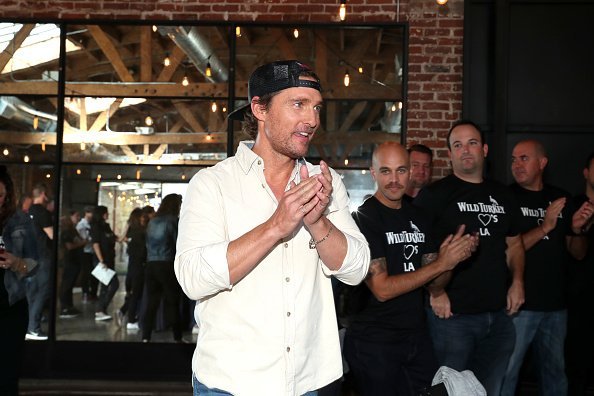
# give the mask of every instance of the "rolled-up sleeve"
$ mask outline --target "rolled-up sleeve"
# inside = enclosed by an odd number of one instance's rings
[[[331,170],[333,178],[333,188],[332,201],[329,208],[328,219],[345,235],[347,243],[347,252],[340,270],[332,271],[323,265],[324,274],[333,275],[342,282],[351,285],[359,284],[363,280],[367,274],[370,261],[370,253],[367,241],[361,232],[350,214],[349,205],[350,198],[348,196],[347,191],[339,175],[333,170]]]
[[[224,210],[222,197],[214,175],[207,170],[202,170],[195,175],[190,182],[181,208],[178,233],[176,256],[174,265],[176,277],[186,295],[191,299],[198,300],[203,298],[231,288],[227,259],[227,250],[229,242],[224,221]]]

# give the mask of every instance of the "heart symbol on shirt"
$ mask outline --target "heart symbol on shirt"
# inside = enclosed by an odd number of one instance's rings
[[[406,260],[410,259],[410,257],[414,254],[415,250],[415,247],[412,245],[405,245],[404,247],[404,251],[403,253]]]
[[[539,218],[537,221],[537,223],[539,226],[543,224],[544,220],[545,219]]]
[[[492,215],[490,214],[479,214],[478,217],[479,221],[484,225],[482,226],[486,226],[491,222],[492,218]]]

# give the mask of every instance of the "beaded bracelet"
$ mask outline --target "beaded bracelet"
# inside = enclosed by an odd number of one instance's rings
[[[311,249],[315,249],[317,245],[325,241],[329,236],[333,230],[334,228],[332,224],[327,234],[320,240],[315,242],[313,238],[310,239],[309,244],[309,248]]]

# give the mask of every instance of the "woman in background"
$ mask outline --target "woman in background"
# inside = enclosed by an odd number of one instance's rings
[[[17,210],[14,186],[12,180],[4,166],[0,166],[0,230],[1,234],[0,251],[0,346],[1,353],[0,366],[0,395],[18,395],[18,380],[20,372],[22,351],[28,324],[28,309],[25,291],[24,279],[37,265],[38,254],[35,242],[35,232],[30,218],[21,211]]]
[[[128,220],[128,227],[126,233],[128,260],[128,266],[126,278],[126,296],[125,301],[118,314],[119,324],[122,325],[124,316],[128,315],[128,322],[126,326],[127,330],[138,330],[138,308],[143,291],[145,278],[146,248],[146,229],[147,217],[143,215],[142,209],[136,207],[131,213]]]
[[[107,221],[109,216],[107,207],[101,205],[94,208],[91,224],[91,228],[90,232],[94,255],[94,264],[106,267],[115,270],[115,243],[117,238]],[[107,313],[109,305],[119,287],[119,280],[115,274],[107,285],[101,284],[100,294],[97,303],[95,315],[95,321],[101,321],[109,320],[113,317]]]

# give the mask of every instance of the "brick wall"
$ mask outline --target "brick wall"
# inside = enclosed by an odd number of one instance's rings
[[[438,6],[434,0],[394,0],[347,0],[347,23],[366,23],[409,22],[409,38],[407,143],[422,143],[434,148],[436,156],[434,177],[444,176],[448,171],[447,151],[445,147],[445,135],[452,121],[460,118],[462,102],[463,0],[450,0],[446,6]],[[31,0],[0,0],[0,18],[34,18],[95,19],[187,20],[230,21],[340,23],[338,19],[338,0],[228,0],[217,2],[209,0]]]

